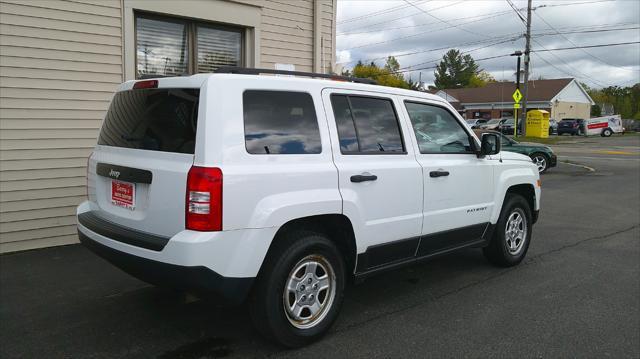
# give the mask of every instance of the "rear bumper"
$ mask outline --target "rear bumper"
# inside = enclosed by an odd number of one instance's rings
[[[239,304],[246,298],[253,282],[253,278],[234,278],[224,277],[208,268],[203,266],[183,266],[160,262],[122,252],[100,243],[92,239],[79,230],[78,234],[81,243],[95,253],[129,274],[143,281],[156,285],[191,291],[206,295],[214,295],[231,304]]]
[[[219,296],[230,302],[241,302],[246,296],[254,279],[258,274],[270,245],[279,227],[243,229],[214,232],[206,232],[183,230],[171,236],[165,236],[138,231],[134,228],[122,226],[118,222],[118,218],[103,211],[94,202],[84,201],[77,209],[79,237],[87,247],[130,274],[147,282]]]

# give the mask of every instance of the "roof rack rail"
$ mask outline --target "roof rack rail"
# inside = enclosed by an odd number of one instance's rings
[[[376,85],[377,81],[367,78],[359,78],[336,75],[307,72],[269,69],[239,67],[235,66],[224,66],[226,67],[221,67],[213,72],[217,73],[243,74],[248,75],[271,74],[285,75],[300,76],[318,78],[322,78],[334,80]]]

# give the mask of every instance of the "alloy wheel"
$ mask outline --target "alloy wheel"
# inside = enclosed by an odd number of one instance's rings
[[[283,304],[287,318],[292,325],[299,329],[309,329],[321,322],[329,311],[335,298],[336,290],[336,277],[333,268],[326,258],[320,255],[309,255],[299,261],[290,273],[287,279],[283,294]]]
[[[515,208],[506,221],[505,232],[505,239],[509,253],[514,256],[519,254],[522,250],[524,246],[524,243],[527,237],[527,221],[523,210],[519,208]]]

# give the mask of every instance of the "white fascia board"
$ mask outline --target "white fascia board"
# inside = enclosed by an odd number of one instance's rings
[[[580,84],[576,79],[572,79],[569,83],[552,98],[551,103],[557,100],[560,102],[574,102],[589,103],[592,105],[596,104],[586,91]],[[586,101],[575,101],[575,99],[571,99],[565,100],[562,99],[564,95],[571,91],[574,93],[579,92],[584,96]]]

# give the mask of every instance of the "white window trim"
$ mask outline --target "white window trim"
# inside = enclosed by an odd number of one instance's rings
[[[260,67],[260,47],[261,7],[227,1],[211,1],[213,2],[194,0],[169,1],[123,0],[123,35],[124,81],[135,80],[136,69],[135,58],[135,11],[142,11],[170,17],[172,16],[185,17],[200,21],[220,23],[222,25],[240,26],[246,28],[244,36],[244,49],[245,63],[247,67]]]

